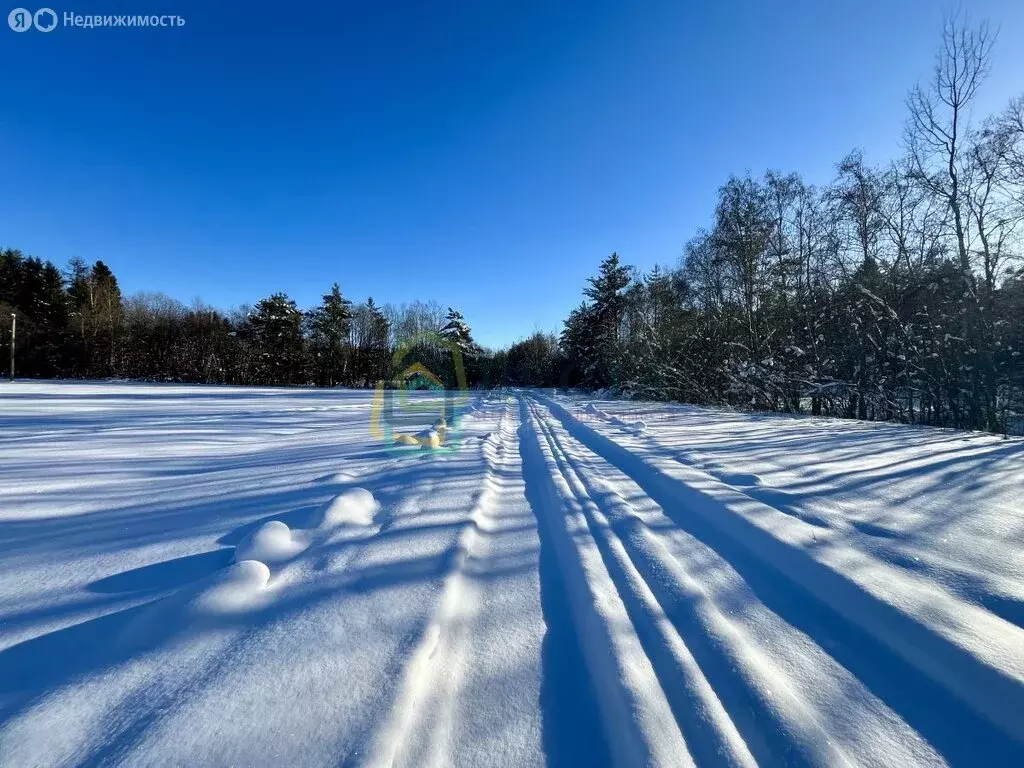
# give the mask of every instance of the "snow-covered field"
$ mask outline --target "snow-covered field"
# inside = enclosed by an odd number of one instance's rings
[[[372,392],[23,382],[0,387],[0,765],[430,766],[533,765],[1024,765],[1024,439],[874,424],[739,414],[676,406],[591,401],[539,392],[475,395],[464,407],[451,448],[390,450],[371,430]],[[417,429],[433,421],[425,410],[405,417]]]

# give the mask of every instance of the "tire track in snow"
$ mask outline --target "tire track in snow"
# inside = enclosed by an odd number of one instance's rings
[[[693,486],[675,476],[655,458],[654,464],[573,417],[565,408],[543,397],[547,407],[573,437],[632,480],[686,532],[708,545],[741,573],[765,604],[805,631],[841,664],[851,670],[950,760],[969,760],[978,741],[985,743],[988,755],[1012,761],[1021,758],[1024,723],[1019,717],[1024,690],[1012,671],[1021,660],[1019,651],[1003,650],[1006,668],[985,660],[955,642],[961,635],[1006,640],[1007,632],[993,632],[991,613],[972,616],[985,627],[963,628],[963,618],[944,625],[949,613],[934,627],[936,603],[922,603],[915,612],[883,601],[849,576],[864,568],[860,560],[823,563],[814,558],[816,542],[796,541],[767,514],[779,512],[772,508],[734,510],[722,484],[701,473],[695,473]],[[812,597],[811,603],[794,599],[800,594]],[[922,623],[919,616],[932,617],[929,624]],[[991,640],[982,646],[992,654]],[[908,599],[922,598],[911,590]],[[958,634],[947,636],[956,626]]]
[[[495,553],[493,539],[508,532],[499,515],[504,506],[501,500],[510,482],[502,476],[516,474],[510,467],[515,464],[514,447],[515,431],[510,404],[506,402],[496,430],[478,442],[485,467],[482,487],[454,545],[436,608],[406,664],[390,716],[373,739],[365,765],[375,766],[411,765],[420,766],[449,766],[456,757],[461,764],[473,765],[487,759],[509,764],[516,756],[483,752],[475,761],[464,743],[452,748],[473,714],[464,712],[463,693],[480,659],[481,645],[486,646],[488,639],[477,634],[475,625],[483,610],[483,586],[474,574],[485,570]],[[535,738],[539,743],[539,722],[531,725],[529,716],[515,725],[538,732]],[[485,745],[488,734],[475,733],[473,741]],[[520,709],[535,707],[534,695]],[[518,755],[519,761],[532,759],[533,755]],[[513,708],[525,702],[503,702]],[[519,698],[528,691],[518,691],[513,696]],[[519,643],[530,644],[529,636]],[[508,646],[497,650],[508,653]],[[496,727],[492,714],[490,725]],[[507,717],[516,713],[506,710]]]

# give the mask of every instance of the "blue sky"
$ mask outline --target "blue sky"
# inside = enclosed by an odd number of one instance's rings
[[[282,289],[308,307],[336,280],[350,297],[397,303],[430,298],[462,309],[482,344],[503,345],[537,329],[557,330],[600,260],[614,249],[639,268],[676,262],[687,238],[710,218],[717,189],[731,173],[798,170],[811,182],[825,182],[845,152],[860,146],[874,162],[898,152],[907,91],[931,66],[947,4],[925,0],[847,2],[727,0],[712,2],[493,0],[281,4],[218,2],[82,2],[53,9],[83,14],[144,13],[180,14],[187,24],[177,29],[66,29],[18,34],[0,26],[0,243],[61,263],[74,256],[108,261],[127,291],[155,290],[228,308]],[[963,6],[1002,27],[994,68],[979,106],[994,110],[1024,87],[1024,3],[1016,0],[978,0]]]

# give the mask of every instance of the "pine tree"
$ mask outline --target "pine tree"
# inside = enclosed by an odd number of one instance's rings
[[[601,327],[601,333],[604,338],[613,342],[618,340],[619,325],[625,306],[625,290],[631,282],[630,267],[620,264],[618,253],[613,253],[601,263],[598,275],[589,279],[590,287],[585,290],[585,294],[592,300],[594,317]]]
[[[586,382],[588,372],[596,358],[595,335],[595,323],[591,306],[585,303],[571,311],[565,322],[559,339],[565,357],[566,367],[562,374],[560,383],[564,386],[574,386]]]
[[[434,366],[435,373],[443,377],[447,387],[454,388],[467,385],[470,380],[478,379],[480,375],[483,351],[473,339],[471,330],[461,313],[449,307],[446,321],[438,331],[439,336],[459,351],[460,359],[444,350],[439,350],[441,354],[440,364]],[[457,368],[461,365],[461,374]]]
[[[311,340],[311,352],[316,362],[317,376],[318,381],[332,386],[347,379],[348,348],[352,315],[352,302],[342,296],[340,287],[336,282],[332,287],[331,292],[323,296],[322,303],[308,314],[307,318]]]
[[[586,369],[585,380],[592,387],[607,387],[616,383],[618,366],[620,328],[626,304],[625,292],[631,281],[631,268],[620,264],[618,253],[613,253],[601,263],[598,275],[589,279],[590,286],[584,292],[592,301],[589,313],[593,324],[590,330],[595,357]]]
[[[33,345],[39,361],[38,374],[49,377],[58,376],[65,374],[64,346],[67,340],[69,316],[68,301],[61,272],[53,263],[45,262],[42,269],[42,277],[35,321],[38,328],[38,338]]]
[[[246,337],[252,345],[256,355],[256,373],[260,381],[279,385],[296,383],[301,372],[304,348],[301,327],[302,316],[293,300],[283,293],[276,293],[259,302],[247,318]]]
[[[471,330],[461,313],[449,307],[445,324],[437,331],[441,337],[458,348],[465,358],[471,358],[477,356],[481,350],[473,339]]]
[[[83,259],[74,256],[69,262],[64,274],[64,278],[67,288],[69,311],[69,344],[66,354],[68,366],[74,375],[88,375],[90,352],[90,334],[88,329],[91,328],[90,291],[89,268]]]

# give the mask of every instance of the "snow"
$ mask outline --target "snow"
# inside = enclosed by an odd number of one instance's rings
[[[168,597],[146,606],[128,623],[124,632],[116,636],[115,643],[128,648],[141,643],[157,643],[161,641],[161,632],[210,627],[219,618],[252,610],[260,606],[272,573],[266,564],[257,560],[244,558],[190,585],[182,588]]]
[[[495,765],[1024,764],[1024,512],[1024,439],[804,417],[771,416],[541,392],[496,392],[470,398],[433,451],[385,444],[371,429],[372,392],[17,381],[0,392],[0,767],[107,764],[461,766]],[[438,435],[439,392],[410,395],[418,406],[399,413],[396,434]]]
[[[371,492],[363,488],[354,488],[336,496],[323,507],[320,525],[326,527],[330,527],[347,524],[368,526],[372,523],[379,508],[378,504]],[[349,479],[346,475],[345,480]]]
[[[293,536],[292,532],[284,522],[273,520],[265,523],[253,533],[248,535],[236,546],[235,557],[236,562],[249,561],[261,561],[274,564],[289,560],[304,548],[304,543]]]

